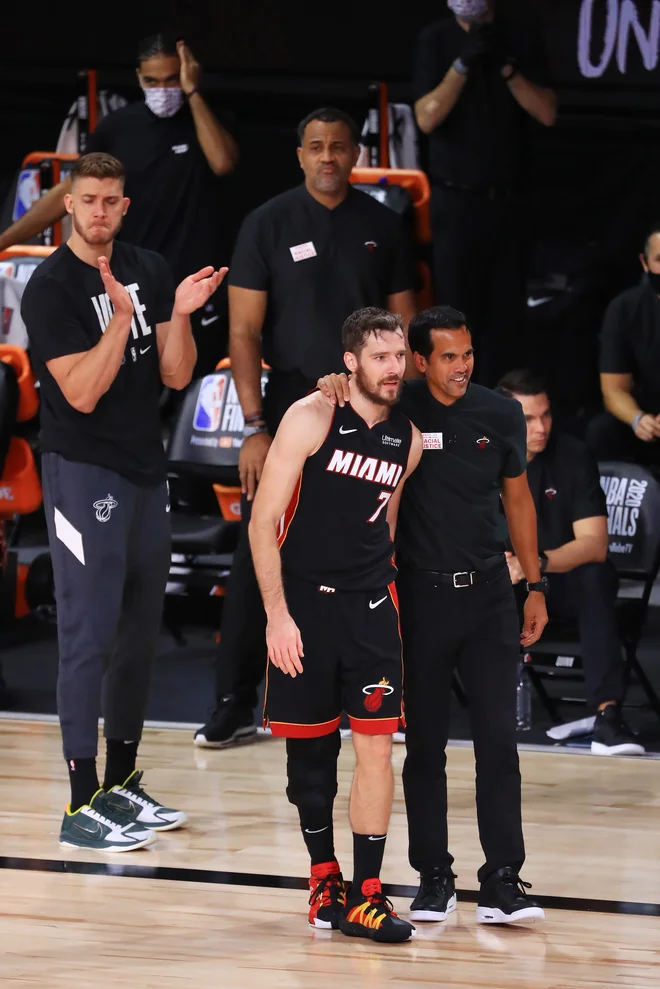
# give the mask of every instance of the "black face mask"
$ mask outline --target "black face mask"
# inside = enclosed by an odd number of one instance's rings
[[[647,275],[648,280],[653,290],[656,294],[660,295],[660,273],[649,272],[648,271]]]

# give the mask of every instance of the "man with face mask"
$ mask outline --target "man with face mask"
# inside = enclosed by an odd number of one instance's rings
[[[414,75],[415,115],[421,131],[429,136],[429,169],[432,186],[431,219],[433,238],[435,297],[471,313],[479,359],[479,380],[490,387],[512,363],[506,351],[518,346],[524,309],[524,281],[517,200],[522,185],[526,121],[530,118],[550,127],[556,119],[556,95],[547,85],[542,53],[533,50],[531,29],[515,39],[494,12],[491,0],[447,0],[453,16],[426,27],[418,41]]]
[[[237,143],[212,113],[200,89],[201,70],[185,42],[159,33],[143,40],[138,47],[137,77],[145,99],[105,116],[89,139],[89,152],[107,152],[122,161],[126,170],[126,193],[132,204],[121,231],[121,239],[157,252],[165,258],[177,283],[191,271],[211,262],[217,265],[231,245],[222,242],[218,177],[230,173],[238,160]],[[0,249],[25,242],[65,215],[64,197],[71,192],[68,178],[43,196],[26,215],[0,235]],[[197,373],[210,371],[225,352],[226,317],[217,295],[192,320],[198,351]]]
[[[591,422],[586,441],[598,459],[623,459],[653,466],[660,465],[660,330],[660,222],[650,227],[640,259],[644,273],[640,283],[615,298],[610,304],[605,314],[601,339],[600,370],[601,387],[606,411]]]

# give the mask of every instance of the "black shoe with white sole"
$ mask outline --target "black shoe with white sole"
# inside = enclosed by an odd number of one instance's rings
[[[511,924],[531,922],[545,919],[545,914],[539,904],[527,895],[526,890],[531,888],[531,884],[522,881],[516,871],[510,867],[504,867],[487,878],[481,885],[476,914],[477,921],[481,923],[498,924]]]
[[[221,701],[208,722],[194,734],[194,742],[196,746],[218,749],[250,741],[256,736],[256,727],[254,723],[252,711],[237,705],[232,697],[225,697]]]
[[[456,896],[454,882],[454,875],[450,869],[438,868],[420,874],[420,885],[419,890],[410,907],[410,920],[417,922],[440,922],[446,920],[447,916],[456,909]]]
[[[598,755],[645,755],[645,748],[639,742],[624,720],[620,706],[612,704],[597,713],[595,720],[591,748],[592,753]]]

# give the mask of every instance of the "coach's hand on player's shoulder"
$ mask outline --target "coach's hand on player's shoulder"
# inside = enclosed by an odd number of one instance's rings
[[[528,648],[539,640],[548,621],[546,602],[544,593],[537,591],[531,591],[528,595],[524,607],[524,619],[521,637],[521,645]]]
[[[294,678],[303,671],[301,660],[304,654],[300,631],[287,609],[282,611],[283,612],[268,616],[266,632],[266,638],[269,660],[276,667]]]
[[[323,396],[330,400],[333,406],[337,404],[342,407],[350,401],[349,380],[348,376],[344,373],[336,374],[332,373],[318,379],[317,385]]]
[[[104,255],[98,258],[99,266],[99,270],[105,290],[116,313],[120,313],[126,316],[133,316],[134,312],[134,308],[130,295],[124,286],[119,283],[111,272],[108,260]]]
[[[257,433],[244,440],[239,453],[239,474],[242,493],[246,495],[248,501],[252,501],[255,497],[257,486],[262,474],[265,461],[273,438],[267,433]]]
[[[189,315],[204,305],[217,289],[228,272],[228,267],[221,268],[216,272],[212,266],[208,266],[184,279],[176,289],[174,307],[175,312],[180,315]]]

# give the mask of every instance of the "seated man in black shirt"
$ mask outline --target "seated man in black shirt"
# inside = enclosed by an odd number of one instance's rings
[[[601,387],[606,411],[591,422],[587,436],[588,445],[599,460],[612,459],[632,460],[645,465],[660,465],[660,314],[660,222],[651,227],[640,258],[645,274],[638,285],[625,291],[611,302],[605,314],[601,339],[600,371]]]
[[[617,574],[607,558],[608,544],[607,510],[596,464],[581,441],[571,436],[552,432],[551,406],[544,385],[527,371],[512,371],[501,380],[498,391],[521,402],[527,425],[527,476],[536,508],[542,573],[549,578],[548,610],[550,617],[578,618],[588,702],[597,712],[591,749],[594,754],[643,754],[644,750],[623,722],[620,707],[624,694],[624,662],[616,625],[615,603],[617,592]],[[521,567],[515,556],[508,552],[507,557],[512,582],[518,586],[523,578]]]
[[[543,54],[534,43],[532,26],[514,38],[488,0],[447,0],[453,15],[429,26],[421,34],[417,46],[414,81],[415,113],[419,128],[429,136],[429,171],[432,184],[431,219],[433,238],[435,297],[470,313],[479,351],[479,381],[491,387],[510,365],[505,349],[515,346],[524,314],[524,284],[517,203],[523,170],[526,122],[531,117],[547,127],[556,120],[556,97],[548,86]]]

